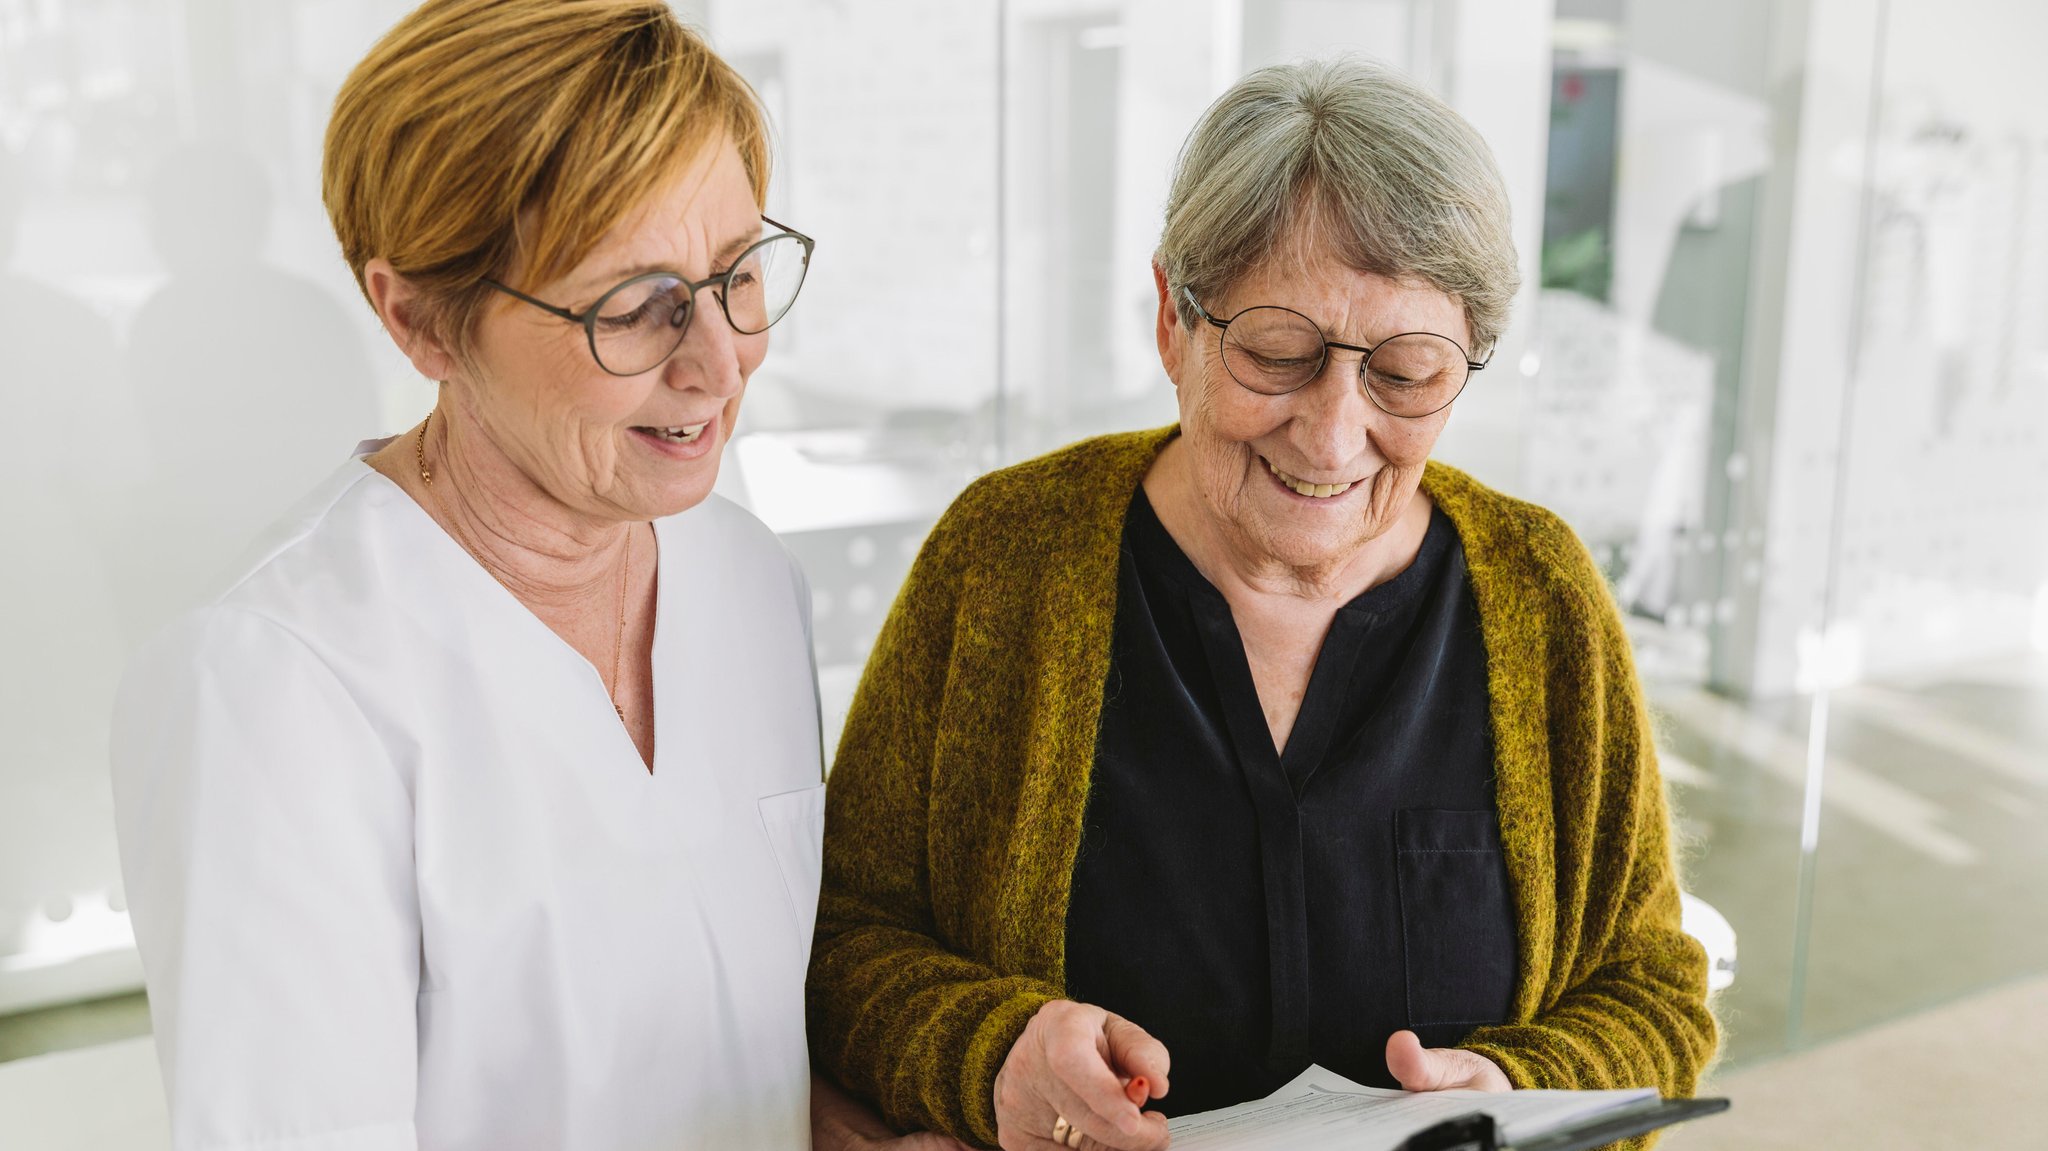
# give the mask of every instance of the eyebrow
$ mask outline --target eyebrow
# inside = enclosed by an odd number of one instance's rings
[[[1227,324],[1234,321],[1236,316],[1257,307],[1276,307],[1301,316],[1315,326],[1327,344],[1350,350],[1365,350],[1359,345],[1366,344],[1373,348],[1386,341],[1401,335],[1424,334],[1437,336],[1450,342],[1465,355],[1469,363],[1490,361],[1492,348],[1488,348],[1485,361],[1475,359],[1475,351],[1454,336],[1429,329],[1407,329],[1391,333],[1377,341],[1341,341],[1333,338],[1321,321],[1290,305],[1276,304],[1252,304],[1239,309],[1227,319],[1207,310],[1196,298],[1190,288],[1182,287],[1184,295],[1211,324]]]
[[[663,272],[680,275],[671,265],[659,263],[646,263],[609,271],[603,275],[594,275],[589,279],[593,290],[601,292],[626,281],[642,275]],[[715,270],[722,264],[728,266],[744,250],[762,237],[762,230],[758,221],[754,230],[743,233],[729,240],[716,251],[711,262]]]

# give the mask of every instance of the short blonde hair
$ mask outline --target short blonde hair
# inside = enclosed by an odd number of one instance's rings
[[[1241,79],[1206,110],[1182,149],[1171,184],[1158,256],[1185,322],[1195,321],[1177,290],[1186,287],[1200,299],[1225,290],[1291,240],[1305,240],[1312,254],[1327,253],[1358,270],[1399,279],[1419,279],[1462,301],[1471,330],[1473,355],[1489,351],[1505,327],[1520,280],[1504,183],[1488,147],[1469,123],[1443,102],[1392,68],[1351,57],[1262,68]]]
[[[602,237],[721,137],[737,146],[758,203],[764,205],[770,162],[766,120],[750,86],[659,0],[428,0],[392,27],[340,88],[325,139],[322,195],[341,248],[361,287],[367,262],[381,256],[422,291],[430,310],[426,320],[458,355],[466,354],[488,289],[483,280],[514,275],[526,289],[560,276],[589,254]]]

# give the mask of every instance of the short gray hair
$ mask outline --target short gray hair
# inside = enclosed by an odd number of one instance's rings
[[[1504,329],[1520,280],[1504,183],[1490,151],[1475,129],[1448,105],[1392,68],[1357,58],[1342,57],[1262,68],[1244,77],[1210,105],[1190,135],[1175,166],[1157,257],[1185,321],[1194,320],[1178,290],[1188,288],[1200,298],[1225,290],[1293,238],[1360,271],[1401,279],[1419,279],[1462,301],[1476,354],[1489,351]]]

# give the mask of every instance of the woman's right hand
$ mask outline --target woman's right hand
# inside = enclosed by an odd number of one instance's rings
[[[1169,1144],[1167,1121],[1162,1113],[1141,1111],[1143,1100],[1167,1095],[1169,1058],[1166,1048],[1142,1028],[1097,1006],[1062,1000],[1046,1003],[1037,1011],[1011,1049],[995,1080],[994,1100],[1000,1146],[1007,1151],[1045,1151],[1062,1146],[1054,1140],[1054,1128],[1062,1117],[1083,1135],[1082,1147],[1118,1151],[1158,1151]]]

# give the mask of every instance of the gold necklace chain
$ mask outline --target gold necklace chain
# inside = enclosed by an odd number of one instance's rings
[[[613,669],[610,683],[604,685],[620,722],[625,723],[626,717],[618,697],[622,660],[623,638],[626,616],[626,605],[633,537],[629,528],[618,594],[618,616],[615,634]],[[423,421],[416,437],[415,454],[421,480],[430,490],[433,486],[433,474],[426,461],[424,446],[429,424],[438,410],[436,406]],[[451,536],[471,555],[473,560],[517,599],[517,593],[483,558],[480,553],[452,529],[453,521],[451,516]]]

